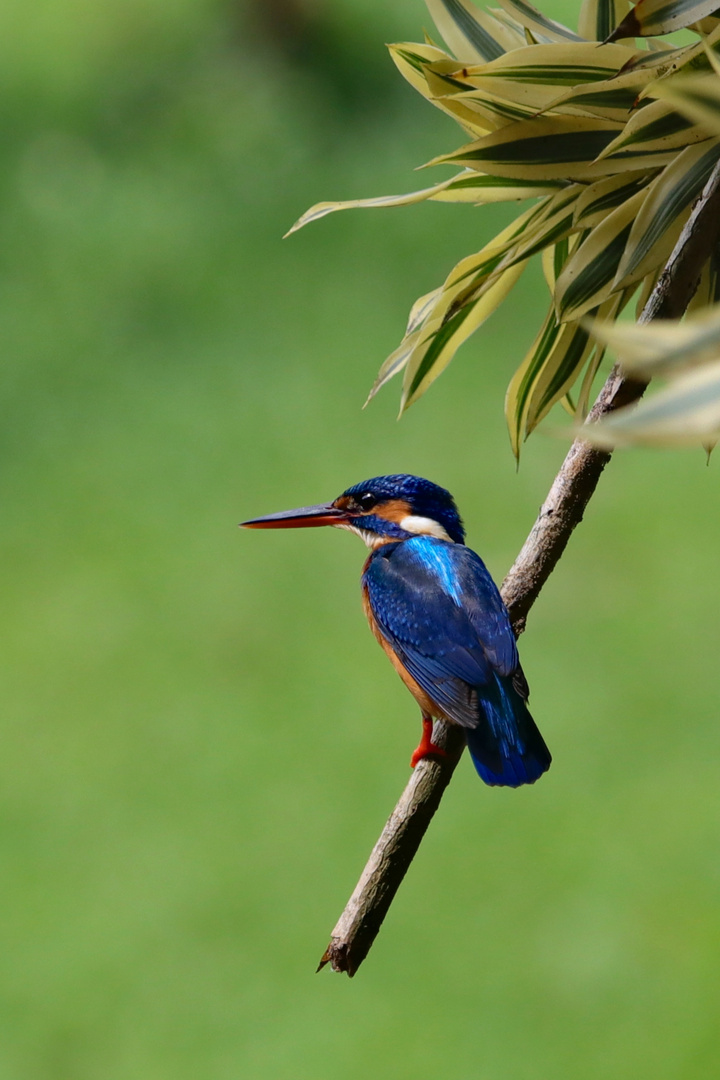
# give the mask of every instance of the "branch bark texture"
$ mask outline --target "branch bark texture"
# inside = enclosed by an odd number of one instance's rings
[[[335,928],[318,970],[329,962],[334,970],[353,976],[368,953],[396,893],[430,823],[464,749],[463,731],[439,721],[434,724],[433,741],[447,751],[447,758],[420,761],[374,847],[358,883]],[[532,528],[501,589],[516,635],[524,631],[527,615],[581,519],[611,454],[577,438],[572,444]],[[638,321],[680,317],[685,311],[697,287],[702,266],[712,253],[720,234],[720,161],[709,179]],[[647,383],[625,377],[617,364],[611,371],[586,421],[591,424],[606,414],[640,399]]]

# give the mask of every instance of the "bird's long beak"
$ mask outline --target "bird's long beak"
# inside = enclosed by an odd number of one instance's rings
[[[300,508],[269,515],[240,523],[240,527],[247,528],[269,529],[315,527],[338,524],[348,520],[348,515],[345,511],[335,507],[331,504],[320,504],[312,506]]]

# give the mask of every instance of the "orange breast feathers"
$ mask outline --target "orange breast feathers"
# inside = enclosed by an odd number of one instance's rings
[[[371,630],[404,683],[416,700],[424,716],[442,718],[453,724],[453,722],[430,698],[406,669],[387,640],[383,636],[372,611],[369,601],[367,587],[362,588],[362,600],[363,608]]]

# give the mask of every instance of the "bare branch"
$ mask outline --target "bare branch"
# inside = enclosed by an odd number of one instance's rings
[[[434,724],[433,741],[448,750],[448,758],[420,761],[376,844],[361,877],[336,927],[318,970],[329,962],[334,970],[354,975],[368,952],[443,795],[465,746],[462,731],[439,721]],[[523,632],[528,612],[562,554],[595,489],[611,453],[596,448],[581,439],[574,440],[527,539],[501,588],[516,634]],[[696,290],[702,266],[709,257],[720,234],[720,163],[717,163],[639,319],[643,322],[682,315]],[[625,377],[617,365],[612,370],[589,415],[588,423],[640,398],[647,384]]]

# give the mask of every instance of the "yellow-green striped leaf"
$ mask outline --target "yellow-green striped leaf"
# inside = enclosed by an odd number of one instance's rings
[[[504,28],[489,16],[467,0],[426,0],[427,6],[435,24],[449,48],[460,61],[472,63],[491,60],[502,55],[508,46],[502,43]]]
[[[409,84],[436,107],[449,115],[463,126],[471,137],[477,137],[477,118],[470,112],[466,115],[455,106],[445,104],[445,99],[434,96],[428,85],[428,72],[453,71],[458,69],[458,61],[432,44],[401,43],[389,46],[390,55],[397,68]]]
[[[642,160],[652,160],[656,155],[678,150],[692,143],[702,141],[708,137],[708,131],[683,115],[666,102],[656,101],[641,108],[629,119],[622,132],[599,154],[599,160],[610,162],[633,160],[638,168]]]
[[[389,53],[399,71],[412,87],[428,100],[433,100],[428,90],[425,75],[425,70],[428,65],[434,62],[438,63],[451,60],[447,53],[432,45],[412,43],[399,43],[388,46]]]
[[[645,170],[611,175],[586,186],[578,198],[575,208],[574,224],[585,229],[591,228],[605,220],[609,213],[639,191],[648,185],[650,174]]]
[[[467,176],[478,175],[469,172],[427,188],[403,195],[376,197],[364,199],[324,202],[317,203],[306,211],[285,234],[286,238],[309,223],[316,221],[333,212],[346,209],[395,207],[415,204],[430,199],[436,199],[450,188],[454,181]],[[447,201],[478,201],[474,199],[466,199],[462,195],[454,199],[450,197]],[[464,192],[465,188],[459,188],[460,192]]]
[[[424,69],[427,88],[432,100],[437,104],[442,102],[442,107],[475,138],[480,137],[494,130],[506,121],[499,118],[486,108],[465,96],[468,91],[474,91],[474,85],[460,76],[462,72],[445,70],[445,64],[427,64]],[[516,106],[516,111],[522,116],[521,108]]]
[[[597,346],[587,365],[581,381],[575,412],[575,420],[582,424],[587,415],[593,383],[605,354],[605,349]]]
[[[515,372],[508,386],[505,399],[505,413],[512,450],[515,457],[519,462],[520,450],[524,435],[528,404],[534,383],[536,379],[557,341],[560,333],[560,325],[557,320],[552,304],[550,309],[539,332],[519,367]]]
[[[419,329],[404,337],[399,346],[386,358],[381,367],[365,402],[363,408],[365,408],[383,386],[387,384],[392,378],[404,370],[413,351],[420,339],[421,330]]]
[[[553,110],[582,115],[592,115],[626,124],[637,106],[639,96],[646,87],[657,78],[657,71],[649,68],[621,73],[610,79],[588,84],[580,84],[565,91],[546,106],[544,111]]]
[[[493,18],[503,23],[503,25],[511,31],[515,43],[511,48],[519,48],[531,43],[536,43],[537,39],[535,35],[528,36],[528,30],[502,8],[492,8],[490,11]],[[511,51],[510,47],[506,51]]]
[[[441,287],[433,290],[417,299],[412,306],[408,318],[406,329],[406,336],[410,335],[421,327],[426,321],[441,291]]]
[[[438,306],[444,305],[446,319],[459,308],[473,302],[487,287],[488,282],[519,262],[524,262],[548,247],[559,243],[573,231],[573,216],[575,200],[582,189],[581,185],[570,185],[546,200],[535,212],[524,228],[522,234],[517,234],[507,241],[502,256],[485,262],[482,275],[451,275]]]
[[[442,286],[420,298],[412,307],[403,341],[383,363],[367,400],[366,405],[382,386],[406,367],[414,349],[422,347],[427,351],[435,334],[442,330],[453,314],[458,316],[453,326],[458,330],[464,322],[459,313],[465,305],[457,298],[472,291],[479,299],[496,278],[495,271],[503,256],[544,211],[546,207],[542,204],[527,210],[503,230],[479,252],[462,260],[453,270]],[[505,282],[510,288],[516,278],[508,277]],[[455,349],[459,344],[463,337],[456,340]],[[465,331],[472,332],[469,326]]]
[[[635,318],[639,319],[651,294],[659,277],[661,270],[657,269],[645,277],[639,289],[636,293]]]
[[[428,320],[440,324],[483,289],[491,276],[499,268],[504,256],[516,249],[519,242],[527,234],[533,234],[542,225],[555,202],[554,198],[546,197],[537,205],[525,211],[478,252],[461,260],[452,270],[441,287]]]
[[[640,0],[609,36],[608,40],[615,41],[624,37],[635,37],[665,34],[686,27],[711,14],[717,6],[717,0]]]
[[[580,322],[563,324],[555,344],[535,381],[529,396],[525,421],[525,437],[529,436],[556,403],[564,398],[575,384],[595,348],[595,341]],[[621,293],[611,297],[597,309],[597,316],[602,319],[615,318],[626,300],[626,294]]]
[[[515,50],[487,64],[468,67],[463,77],[478,88],[515,102],[539,109],[547,107],[562,91],[583,84],[605,81],[614,77],[637,56],[637,51],[621,44],[599,45],[588,42],[532,45]]]
[[[720,302],[720,252],[716,250],[703,268],[700,281],[697,289],[687,308],[687,316],[693,316],[704,311]]]
[[[583,189],[581,184],[567,186],[553,196],[548,202],[545,213],[537,218],[512,250],[504,258],[498,269],[502,270],[520,259],[525,260],[543,251],[548,247],[556,245],[575,231],[574,216],[576,202]]]
[[[620,409],[600,422],[581,427],[582,438],[604,447],[631,445],[658,446],[676,446],[714,443],[720,433],[720,360],[676,378],[660,392],[642,401],[637,407]]]
[[[493,133],[463,147],[459,150],[434,160],[430,164],[448,163],[462,165],[495,175],[535,180],[543,179],[588,180],[604,175],[606,169],[594,161],[617,134],[617,125],[609,121],[589,118],[556,116],[510,124]]]
[[[364,409],[381,388],[405,367],[414,347],[418,342],[420,334],[431,313],[442,288],[437,288],[417,299],[410,310],[404,338],[398,347],[387,358],[383,363],[363,407]]]
[[[720,79],[715,73],[702,76],[678,77],[658,82],[651,90],[653,96],[660,98],[692,121],[703,126],[707,133],[720,135]]]
[[[448,109],[460,105],[479,114],[490,129],[494,130],[514,121],[534,119],[539,111],[537,107],[519,104],[483,87],[466,92],[451,99],[444,97]],[[481,132],[479,137],[483,136],[485,132]]]
[[[554,244],[545,247],[542,254],[542,262],[543,274],[550,293],[554,292],[556,282],[568,258],[573,246],[577,240],[577,236],[566,236]]]
[[[550,194],[562,187],[561,182],[541,180],[534,181],[530,180],[519,181],[511,178],[487,175],[468,170],[452,180],[446,187],[430,197],[431,201],[455,203],[460,202],[478,205],[490,203],[517,201]]]
[[[575,319],[602,303],[615,289],[613,282],[636,216],[646,195],[645,190],[640,190],[593,228],[571,256],[558,280],[555,292],[555,303],[559,318],[563,321]]]
[[[516,19],[523,27],[547,36],[552,41],[570,41],[574,42],[583,41],[580,36],[562,24],[550,19],[526,0],[499,0],[502,7],[508,14]]]
[[[594,342],[585,328],[578,322],[562,324],[554,345],[535,381],[528,401],[525,420],[525,437],[529,436],[538,424],[547,414],[555,403],[561,399],[574,384],[595,346]]]
[[[587,320],[586,325],[594,337],[612,348],[625,368],[648,376],[669,373],[712,361],[720,356],[720,307],[716,305],[709,310],[687,317],[683,320],[665,320],[645,324],[629,323],[614,324],[599,320]]]
[[[583,0],[579,16],[578,28],[581,36],[586,40],[602,42],[606,40],[626,16],[630,8],[629,0]]]
[[[405,368],[401,406],[401,413],[419,398],[445,369],[451,361],[460,345],[495,311],[512,289],[524,268],[525,263],[518,263],[493,280],[476,300],[458,310],[448,319],[439,325],[427,324],[421,332],[421,339],[414,349]]]
[[[692,202],[702,190],[720,155],[720,140],[712,139],[684,149],[649,186],[646,197],[633,225],[615,280],[615,288],[628,286],[640,280],[653,269],[665,261],[671,252],[690,211]]]
[[[425,201],[477,204],[516,201],[552,193],[561,186],[559,182],[527,180],[520,182],[515,179],[480,174],[471,170],[466,170],[457,176],[426,189],[402,195],[317,203],[302,215],[285,235],[287,237],[306,225],[336,211],[351,209],[380,208],[410,205]]]
[[[576,421],[582,422],[587,415],[590,405],[590,397],[594,380],[605,355],[606,349],[603,344],[598,343],[595,350],[587,364],[578,393],[575,415]],[[617,319],[634,294],[634,289],[628,289],[614,296],[597,310],[600,317],[605,325],[611,320]]]

